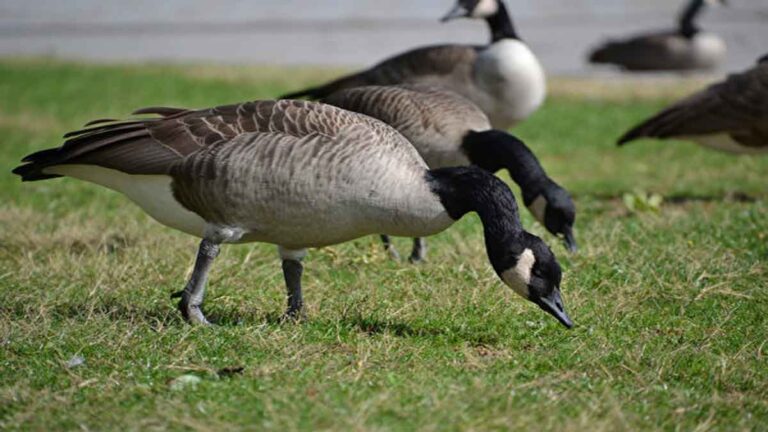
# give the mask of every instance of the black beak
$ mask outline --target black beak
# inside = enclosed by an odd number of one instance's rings
[[[564,229],[564,238],[566,247],[569,252],[574,253],[578,251],[578,246],[574,236],[572,227],[569,226]]]
[[[559,289],[555,288],[549,296],[540,298],[537,304],[545,311],[553,316],[562,324],[569,329],[573,327],[573,323],[564,308]]]
[[[469,16],[469,11],[467,11],[465,7],[458,3],[448,14],[441,18],[440,22],[445,22],[453,20],[459,18],[463,18]]]

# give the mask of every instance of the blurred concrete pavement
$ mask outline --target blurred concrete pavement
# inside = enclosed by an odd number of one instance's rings
[[[366,65],[415,46],[447,42],[484,43],[488,36],[483,23],[469,21],[441,24],[436,20],[451,7],[453,0],[295,0],[277,1],[255,0],[131,0],[2,0],[0,4],[0,56],[45,56],[103,61],[136,61],[205,62],[288,65]],[[532,45],[551,75],[584,75],[595,71],[583,63],[586,51],[606,37],[672,26],[681,0],[507,0],[522,36]],[[752,63],[760,55],[768,52],[768,0],[731,0],[731,8],[710,9],[701,22],[707,30],[721,34],[729,44],[729,61],[723,70],[738,70]]]

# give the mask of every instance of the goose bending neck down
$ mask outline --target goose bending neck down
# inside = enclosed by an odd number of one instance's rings
[[[68,134],[63,146],[30,154],[15,171],[25,182],[67,176],[95,183],[123,193],[161,223],[201,238],[194,270],[184,289],[176,294],[182,314],[191,323],[208,324],[201,309],[209,272],[222,243],[266,242],[278,245],[288,294],[287,319],[303,316],[301,281],[306,248],[330,245],[383,231],[405,236],[428,236],[444,230],[468,212],[477,212],[483,224],[488,258],[499,277],[518,294],[536,304],[568,327],[573,326],[560,297],[561,269],[554,255],[541,239],[522,230],[513,194],[503,182],[477,167],[430,170],[412,146],[394,129],[375,119],[323,104],[294,101],[259,101],[202,110],[152,108],[136,111],[159,116],[120,122],[98,121],[86,129]]]
[[[492,173],[504,169],[508,170],[513,180],[520,186],[525,204],[537,220],[552,234],[563,237],[569,251],[575,251],[577,247],[573,232],[576,213],[575,206],[568,192],[549,177],[534,154],[521,140],[504,131],[492,129],[489,118],[474,103],[458,94],[440,87],[419,85],[402,85],[398,86],[368,86],[338,91],[322,101],[326,103],[373,117],[395,128],[414,146],[430,168],[435,168],[474,165]],[[425,254],[425,242],[421,239],[415,239],[410,262],[423,261]],[[395,259],[399,256],[387,237],[382,236],[386,249]]]
[[[498,130],[479,131],[469,131],[461,146],[472,164],[491,172],[495,172],[506,169],[515,183],[520,186],[524,203],[539,222],[552,234],[562,236],[569,251],[577,251],[577,245],[573,232],[576,213],[575,207],[569,193],[550,178],[546,173],[536,157],[524,143],[514,136],[506,132]]]

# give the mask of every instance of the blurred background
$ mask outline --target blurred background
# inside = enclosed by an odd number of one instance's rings
[[[454,0],[216,0],[134,0],[130,1],[86,0],[1,0],[0,5],[0,56],[50,56],[58,58],[115,61],[209,62],[243,64],[360,66],[371,64],[388,56],[416,46],[443,42],[486,43],[488,36],[485,25],[467,20],[446,24],[436,21],[454,4]],[[585,52],[608,36],[624,36],[635,31],[669,28],[674,25],[677,12],[684,1],[662,0],[507,0],[521,35],[532,47],[550,75],[585,75],[598,72],[584,62]],[[721,71],[739,70],[754,63],[757,54],[768,51],[768,0],[731,0],[731,8],[712,8],[703,14],[702,27],[722,36],[729,45],[728,59]],[[610,74],[601,68],[599,74]]]

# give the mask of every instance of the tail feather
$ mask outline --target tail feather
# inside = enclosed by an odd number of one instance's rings
[[[630,130],[620,137],[617,141],[617,146],[623,146],[628,143],[632,141],[636,140],[645,136],[644,132],[645,124],[640,125],[635,127]]]
[[[279,97],[278,99],[300,99],[304,98],[312,100],[320,99],[324,93],[322,90],[322,87],[313,87],[311,88],[305,89],[295,92],[286,94]]]
[[[147,107],[134,111],[131,115],[143,115],[148,114],[155,115],[159,115],[163,117],[171,117],[180,114],[184,113],[189,112],[189,110],[180,108],[168,107]]]
[[[69,132],[64,135],[63,138],[71,140],[90,137],[106,131],[124,130],[128,128],[134,128],[138,125],[144,124],[144,122],[138,121],[127,121],[129,122],[110,123],[112,124],[103,125]]]
[[[84,127],[88,127],[106,123],[110,123],[117,122],[120,120],[108,118],[103,118],[105,119],[101,119],[93,120],[85,124]]]
[[[622,146],[632,141],[642,138],[655,138],[664,139],[673,137],[678,135],[678,127],[681,121],[684,121],[686,115],[685,111],[673,106],[642,122],[631,129],[619,138],[617,142],[617,146]]]
[[[24,164],[17,167],[12,171],[12,173],[21,177],[21,180],[25,182],[30,181],[34,181],[45,180],[54,178],[61,177],[60,175],[45,174],[41,172],[40,166],[33,163],[27,163],[29,164]]]
[[[46,173],[45,169],[51,166],[72,163],[78,163],[89,158],[93,153],[103,153],[104,148],[112,153],[118,150],[117,147],[148,137],[149,133],[146,128],[146,122],[136,121],[129,121],[121,123],[113,123],[71,132],[65,135],[66,140],[62,146],[33,153],[22,159],[22,164],[13,170],[13,174],[19,175],[23,181],[35,181],[61,177],[58,175]]]
[[[593,64],[597,64],[610,63],[611,61],[610,56],[611,46],[610,44],[606,46],[603,46],[592,51],[589,57],[589,62]]]

